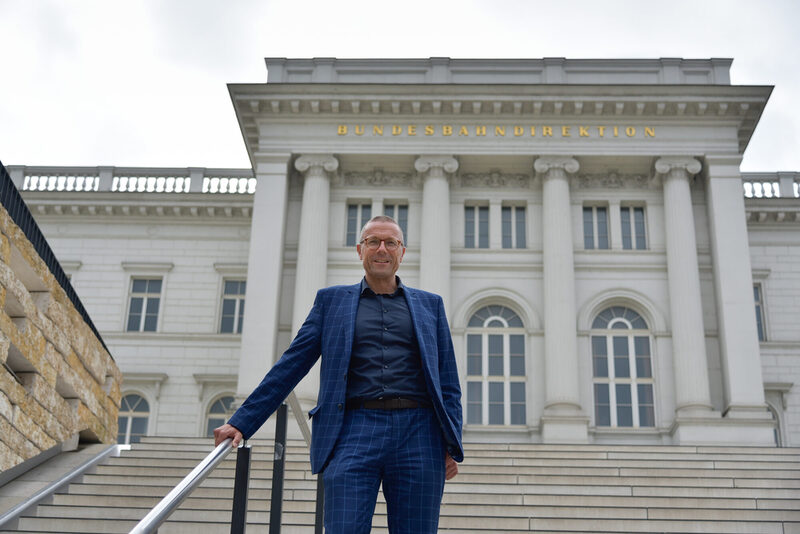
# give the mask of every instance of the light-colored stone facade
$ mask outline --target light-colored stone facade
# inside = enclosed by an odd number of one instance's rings
[[[56,252],[71,268],[74,284],[126,375],[123,392],[141,394],[150,404],[149,434],[202,435],[210,404],[224,395],[246,396],[293,337],[319,286],[358,282],[362,268],[346,238],[351,205],[380,214],[388,204],[408,206],[407,251],[400,273],[406,284],[438,292],[445,298],[468,410],[468,339],[472,314],[488,305],[503,305],[520,317],[524,339],[524,424],[466,424],[465,439],[473,441],[771,445],[777,417],[781,445],[800,445],[800,332],[797,328],[800,203],[796,173],[741,174],[738,165],[771,89],[730,85],[728,60],[447,60],[321,60],[268,59],[269,83],[229,86],[253,166],[252,170],[11,167],[11,171]],[[598,423],[592,357],[593,320],[610,305],[631,308],[645,320],[651,352],[654,424],[641,427]],[[164,281],[156,332],[126,332],[130,285],[136,276],[152,276]],[[219,333],[223,282],[247,278],[246,310],[242,335]],[[585,247],[584,211],[604,207],[608,216],[608,249]],[[643,208],[646,247],[636,250],[623,247],[623,210]],[[504,248],[504,208],[525,208],[523,248]],[[487,248],[468,247],[466,229],[468,208],[487,208]],[[306,410],[315,403],[315,371],[296,390]],[[758,342],[752,285],[760,287],[764,341]]]
[[[109,443],[116,442],[118,411],[121,393],[122,376],[112,357],[82,317],[27,237],[4,208],[0,208],[0,360],[3,366],[0,370],[0,470],[5,470],[56,445],[81,439]]]

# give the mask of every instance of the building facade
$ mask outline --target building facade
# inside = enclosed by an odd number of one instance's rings
[[[401,221],[408,249],[399,274],[406,284],[442,294],[449,316],[462,382],[466,440],[517,442],[800,445],[800,334],[794,318],[800,305],[800,205],[797,173],[741,174],[740,160],[771,92],[771,87],[730,85],[730,60],[568,60],[557,58],[538,60],[358,60],[269,58],[266,84],[235,84],[228,86],[252,164],[252,170],[9,167],[10,171],[124,373],[120,440],[147,434],[199,435],[216,425],[257,384],[302,323],[320,286],[358,282],[362,270],[354,250],[361,226],[372,215],[387,213]],[[315,406],[318,376],[314,370],[295,390],[305,410]]]

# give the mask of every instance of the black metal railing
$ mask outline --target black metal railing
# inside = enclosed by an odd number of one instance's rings
[[[24,233],[79,313],[106,350],[110,353],[102,338],[71,284],[67,276],[38,226],[4,166],[0,163],[0,202],[15,223]]]

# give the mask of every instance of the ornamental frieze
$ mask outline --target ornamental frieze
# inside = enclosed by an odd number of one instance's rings
[[[646,175],[638,174],[623,174],[616,171],[609,171],[611,172],[599,174],[582,174],[578,175],[575,182],[578,188],[585,189],[656,189],[660,187],[660,180],[652,178]]]
[[[513,188],[531,188],[533,180],[531,176],[523,173],[502,173],[499,171],[491,171],[487,173],[467,173],[459,175],[456,180],[461,187],[479,187],[483,188],[488,187],[492,188],[496,187]]]
[[[346,186],[363,186],[406,187],[412,186],[413,175],[411,173],[397,172],[386,172],[381,169],[376,169],[369,172],[347,172],[336,175],[333,181],[335,185]]]

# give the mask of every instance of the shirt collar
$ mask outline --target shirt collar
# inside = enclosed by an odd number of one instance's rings
[[[360,295],[368,294],[375,295],[374,291],[370,288],[367,282],[365,277],[363,277],[360,286]],[[398,275],[395,275],[397,290],[391,295],[396,295],[405,290],[405,287]]]

